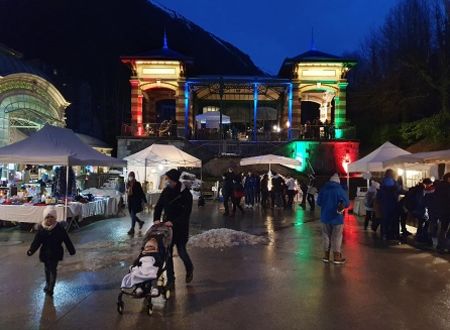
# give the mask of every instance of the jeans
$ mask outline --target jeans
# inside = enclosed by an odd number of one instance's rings
[[[450,218],[441,218],[440,221],[440,229],[438,237],[438,241],[437,248],[442,249],[448,248],[449,229],[450,225]]]
[[[253,189],[249,188],[245,190],[245,204],[248,205],[254,205],[254,198]]]
[[[232,214],[234,215],[236,211],[236,208],[240,208],[239,209],[243,214],[244,212],[244,211],[241,205],[241,198],[239,198],[233,197],[232,200],[233,207],[232,210]]]
[[[287,192],[288,198],[287,207],[291,208],[293,206],[293,202],[295,195],[295,190],[288,190]]]
[[[46,283],[46,287],[49,291],[53,291],[56,282],[57,272],[58,261],[54,260],[50,260],[45,262],[44,261],[45,271]]]
[[[343,236],[343,224],[338,225],[326,224],[322,223],[322,229],[323,245],[324,251],[331,251],[341,253],[342,240]]]
[[[170,247],[170,257],[168,258],[167,265],[167,274],[168,282],[174,283],[175,279],[173,259],[173,247],[176,246],[177,248],[178,254],[182,261],[185,267],[187,273],[188,273],[192,272],[194,268],[191,260],[187,251],[186,246],[187,242],[174,242]]]
[[[140,220],[137,216],[137,214],[134,210],[130,210],[131,222],[131,228],[134,229],[137,221],[139,223],[144,221]]]
[[[261,191],[261,204],[263,208],[266,208],[268,206],[269,196],[269,192],[267,191]]]
[[[231,195],[226,193],[227,194],[223,194],[223,202],[225,210],[225,214],[228,215],[229,213],[229,201],[231,197]]]
[[[307,200],[309,204],[312,211],[315,210],[315,196],[312,194],[307,194]]]

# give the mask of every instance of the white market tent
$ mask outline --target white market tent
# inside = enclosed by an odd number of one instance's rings
[[[138,180],[145,182],[146,181],[152,184],[155,190],[159,185],[161,175],[170,168],[177,168],[181,167],[192,168],[201,168],[202,164],[201,160],[191,155],[172,145],[152,144],[152,145],[136,153],[124,158],[128,165],[127,167],[128,171],[134,171]],[[150,171],[146,171],[148,167],[150,167]]]
[[[88,145],[82,142],[78,136],[73,131],[69,129],[46,125],[40,130],[23,140],[7,146],[0,148],[0,163],[12,163],[36,165],[60,165],[67,166],[86,165],[99,166],[122,167],[126,165],[124,161],[107,156],[95,150]]]
[[[266,154],[268,155],[263,155],[252,157],[245,158],[241,159],[240,164],[242,166],[254,165],[267,164],[269,165],[269,172],[271,169],[271,165],[276,164],[295,169],[297,167],[301,165],[301,160],[270,154]]]
[[[211,112],[206,112],[202,114],[196,115],[196,121],[200,124],[206,124],[207,129],[208,128],[218,128],[220,125],[220,112],[218,111],[209,111]],[[231,122],[230,117],[226,115],[222,114],[222,124],[230,124]]]
[[[136,166],[143,165],[162,165],[172,167],[193,167],[198,168],[202,166],[201,160],[191,155],[172,145],[156,144],[152,144],[152,145],[123,159],[130,165]]]
[[[450,162],[450,149],[446,149],[448,150],[444,150],[429,152],[423,152],[406,155],[400,156],[387,160],[383,163],[386,167],[395,165],[420,164],[435,164],[446,163]]]
[[[348,173],[358,172],[362,173],[369,172],[381,172],[385,170],[384,162],[395,157],[406,155],[410,155],[410,152],[396,146],[388,141],[372,152],[366,156],[362,158],[357,161],[353,162],[348,165]]]
[[[125,162],[118,159],[107,156],[95,150],[80,140],[80,139],[72,130],[49,125],[45,125],[42,129],[23,140],[4,147],[0,148],[0,163],[11,163],[37,165],[60,165],[68,167],[71,166],[83,165],[121,167],[125,166]],[[66,190],[65,207],[65,219],[67,214],[67,190]],[[69,171],[66,171],[66,189],[68,188]]]

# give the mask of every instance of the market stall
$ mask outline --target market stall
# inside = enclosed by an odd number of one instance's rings
[[[367,180],[367,190],[372,173],[377,172],[383,172],[385,169],[383,162],[394,157],[411,154],[409,152],[395,145],[388,141],[364,157],[352,163],[348,164],[348,173],[362,173],[363,177]],[[364,208],[365,192],[362,186],[357,188],[357,195],[354,201],[353,209],[354,213],[361,216],[365,215],[365,206]],[[348,187],[349,185],[349,179],[348,181]]]
[[[202,164],[201,160],[179,149],[173,145],[154,144],[136,153],[129,156],[124,159],[127,163],[127,172],[133,171],[136,175],[136,179],[144,184],[144,189],[147,194],[150,205],[154,205],[158,199],[163,188],[162,184],[163,184],[162,178],[165,172],[172,168],[201,168]]]
[[[7,196],[3,196],[0,201],[0,220],[23,222],[36,222],[38,218],[42,219],[43,206],[50,204],[58,204],[58,221],[69,218],[80,218],[106,214],[108,199],[91,197],[87,199],[83,197],[74,199],[72,194],[73,188],[69,188],[69,179],[72,166],[84,166],[88,165],[99,166],[112,166],[123,167],[125,162],[102,154],[84,143],[69,129],[62,128],[46,125],[40,130],[24,140],[7,146],[0,149],[0,163],[15,164],[62,166],[60,174],[64,173],[65,178],[64,193],[58,197],[53,189],[42,185],[39,192],[31,196],[14,194],[11,188]],[[62,209],[63,215],[59,215]]]

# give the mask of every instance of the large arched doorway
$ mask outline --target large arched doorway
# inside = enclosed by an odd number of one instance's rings
[[[46,80],[36,75],[23,73],[9,75],[0,79],[0,147],[14,142],[28,135],[32,132],[38,130],[47,124],[63,127],[65,126],[65,110],[69,104],[54,86]]]
[[[320,118],[320,104],[312,101],[305,101],[301,103],[301,110],[302,108],[301,117],[301,122],[305,124],[308,123],[312,123],[316,120]]]
[[[175,103],[176,95],[175,90],[167,88],[151,88],[144,91],[143,115],[143,119],[144,123],[149,124],[159,124],[166,120],[175,120],[176,110],[176,101]]]

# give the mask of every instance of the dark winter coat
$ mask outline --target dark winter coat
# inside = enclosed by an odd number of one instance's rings
[[[128,191],[129,188],[131,183],[127,183],[128,202],[128,207],[130,214],[131,212],[138,213],[143,211],[142,203],[146,203],[147,201],[145,194],[140,183],[141,182],[135,181],[132,186],[131,195]]]
[[[154,210],[154,221],[161,220],[162,213],[164,210],[164,216],[163,221],[169,221],[173,223],[173,243],[185,243],[188,241],[190,216],[192,210],[193,198],[190,191],[179,183],[175,188],[167,187],[163,190]]]
[[[235,178],[235,174],[232,172],[226,172],[223,176],[223,182],[222,195],[231,195],[233,191],[233,182]]]
[[[63,250],[62,243],[64,242],[68,251],[70,255],[74,255],[76,251],[65,229],[58,223],[52,230],[48,230],[40,226],[38,230],[27,254],[31,256],[33,254],[40,248],[39,257],[40,261],[44,262],[51,261],[59,261],[63,260],[64,251]]]
[[[275,192],[282,192],[284,188],[285,183],[283,178],[278,175],[275,175],[272,179],[272,191]]]
[[[436,187],[435,192],[435,197],[436,201],[435,201],[437,208],[437,214],[439,218],[443,220],[446,219],[450,219],[450,183],[448,182],[439,182]]]
[[[382,183],[380,188],[377,194],[377,198],[380,203],[381,212],[385,218],[394,218],[398,212],[398,205],[399,189],[397,183],[391,178],[385,178]]]

